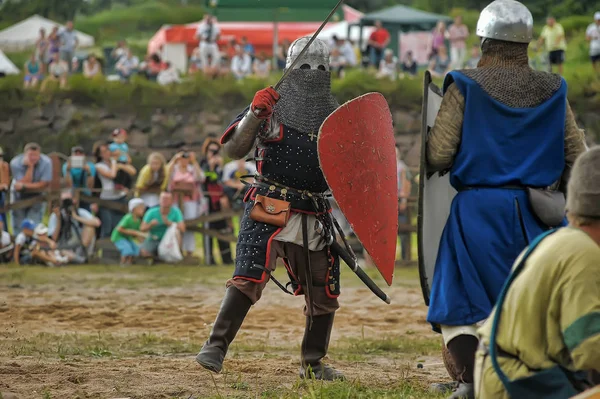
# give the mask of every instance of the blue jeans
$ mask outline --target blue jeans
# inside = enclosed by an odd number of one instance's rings
[[[125,214],[121,212],[109,209],[100,207],[99,210],[99,217],[101,221],[100,234],[100,238],[109,238],[112,234],[112,232],[116,227]],[[120,199],[113,200],[113,202],[126,203],[128,198],[124,197]]]
[[[381,61],[383,53],[383,49],[378,49],[372,46],[371,46],[369,50],[369,57],[371,64],[377,68],[379,68],[379,65]]]
[[[8,232],[8,228],[6,215],[5,213],[1,213],[0,216],[0,221],[2,221],[4,227],[4,231]],[[4,192],[0,192],[0,208],[4,207],[5,205],[5,194]]]
[[[16,210],[11,211],[12,217],[12,222],[13,234],[14,236],[18,235],[21,231],[21,226],[22,222],[26,219],[31,219],[36,225],[41,223],[46,209],[46,203],[44,202],[32,206],[28,208]]]
[[[122,257],[127,257],[131,256],[134,257],[138,257],[140,250],[137,244],[133,241],[126,239],[122,239],[114,242],[114,244],[120,252]]]

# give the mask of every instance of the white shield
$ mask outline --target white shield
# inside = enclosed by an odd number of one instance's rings
[[[424,80],[424,90],[422,114],[422,129],[421,160],[419,180],[418,240],[419,271],[422,290],[426,305],[429,305],[429,301],[434,272],[441,236],[450,212],[450,207],[453,199],[457,192],[450,184],[448,173],[443,174],[437,173],[433,174],[427,170],[426,154],[427,150],[427,143],[429,132],[433,126],[442,101],[442,92],[431,80],[431,75],[427,70]]]

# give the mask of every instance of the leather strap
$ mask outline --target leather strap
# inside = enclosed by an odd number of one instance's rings
[[[312,275],[310,259],[310,252],[308,240],[308,219],[307,215],[303,213],[302,216],[302,226],[303,246],[305,258],[305,263],[304,267],[307,292],[304,294],[308,296],[309,307],[308,305],[309,321],[309,331],[312,327],[314,310],[313,301],[313,292]]]

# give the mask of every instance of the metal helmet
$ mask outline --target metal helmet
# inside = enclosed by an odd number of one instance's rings
[[[315,39],[306,52],[302,55],[302,60],[295,65],[293,69],[308,69],[315,70],[319,69],[329,71],[329,63],[330,53],[329,46],[323,40]],[[310,36],[305,36],[294,41],[289,48],[286,64],[286,68],[289,68],[310,40]]]
[[[511,42],[522,43],[530,43],[533,37],[533,18],[531,13],[527,7],[518,1],[512,0],[495,0],[485,8],[481,13],[477,25],[476,33],[478,37]]]

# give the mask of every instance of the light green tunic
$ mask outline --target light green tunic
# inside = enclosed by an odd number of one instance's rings
[[[582,370],[600,370],[600,246],[581,230],[569,227],[562,229],[543,240],[527,259],[524,269],[509,288],[504,304],[498,329],[497,344],[504,351],[519,358],[498,357],[500,367],[511,380],[531,375],[530,369],[548,369],[558,364],[573,371]],[[477,398],[509,398],[494,370],[489,356],[478,350],[476,358],[475,383]],[[489,346],[494,310],[483,326],[478,331],[484,344]]]

